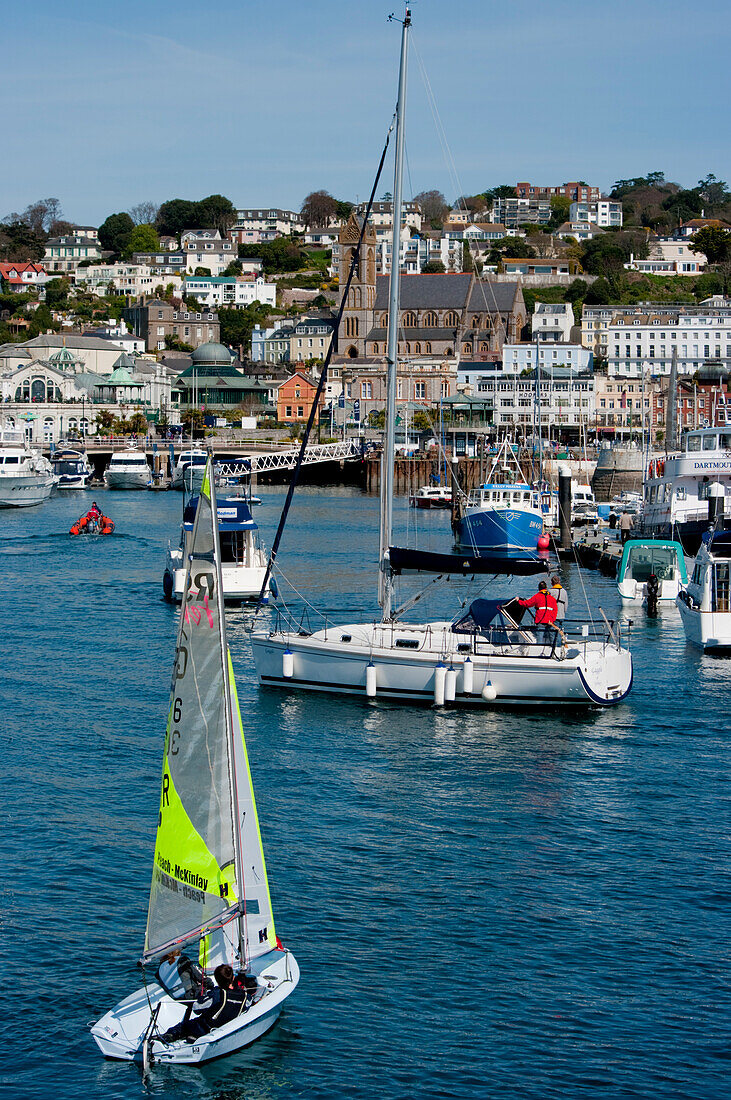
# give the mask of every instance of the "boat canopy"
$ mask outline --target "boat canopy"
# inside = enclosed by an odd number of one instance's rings
[[[679,542],[671,540],[653,539],[629,539],[624,545],[618,573],[619,584],[627,576],[637,581],[646,582],[653,573],[660,580],[671,579],[675,568],[679,570],[681,583],[687,583],[687,575],[683,547]]]
[[[468,612],[452,623],[452,632],[459,634],[472,634],[481,633],[489,627],[494,625],[508,629],[521,622],[525,609],[518,602],[516,598],[501,600],[479,598],[471,602]],[[510,622],[504,613],[504,610],[510,617]]]
[[[703,535],[703,541],[706,545],[710,553],[722,556],[727,556],[731,555],[731,530],[725,530],[721,531],[709,531]]]
[[[257,530],[258,526],[253,519],[247,502],[241,498],[219,498],[217,502],[217,509],[218,527],[221,532],[232,532],[248,530]],[[198,497],[194,496],[189,500],[184,510],[183,523],[185,530],[192,531],[198,504]]]
[[[483,552],[478,555],[446,553],[438,553],[408,548],[389,547],[390,571],[395,575],[418,572],[461,575],[502,573],[523,576],[549,571],[549,562],[543,558],[525,551],[515,556],[487,552]]]

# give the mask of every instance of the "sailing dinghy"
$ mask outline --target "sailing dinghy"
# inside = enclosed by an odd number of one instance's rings
[[[104,1056],[115,1059],[199,1064],[230,1053],[252,1043],[274,1025],[284,1002],[297,985],[300,971],[292,954],[282,947],[275,931],[262,844],[231,660],[226,641],[215,489],[210,460],[205,471],[190,545],[175,657],[164,752],[160,807],[144,950],[141,961],[145,984],[96,1022],[90,1030]],[[252,993],[241,1015],[193,1040],[161,1041],[164,1032],[190,1018],[194,1001],[211,986],[214,967],[224,963],[245,974]]]

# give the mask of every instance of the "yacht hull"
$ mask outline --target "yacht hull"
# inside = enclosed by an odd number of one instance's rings
[[[107,487],[111,490],[146,490],[150,484],[151,478],[149,468],[142,471],[106,471],[104,476]]]
[[[25,507],[34,506],[42,503],[50,497],[54,484],[52,475],[44,475],[38,476],[31,475],[24,477],[0,477],[0,507]]]
[[[731,613],[723,612],[701,611],[679,596],[675,603],[679,610],[687,641],[704,652],[731,653]]]
[[[304,637],[296,633],[252,633],[251,640],[258,679],[262,686],[331,692],[430,704],[443,702],[460,707],[511,705],[524,706],[546,705],[610,706],[622,701],[632,687],[632,661],[629,651],[595,642],[570,644],[566,648],[517,644],[482,652],[459,652],[459,636],[453,635],[446,624],[433,627],[345,626]],[[396,648],[394,634],[403,641],[417,642],[420,649]],[[454,697],[448,687],[444,695],[444,682],[451,671]]]

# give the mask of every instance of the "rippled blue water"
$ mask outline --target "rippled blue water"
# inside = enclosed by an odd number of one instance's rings
[[[729,992],[728,708],[731,664],[688,650],[674,610],[651,623],[638,614],[633,632],[636,684],[627,705],[589,716],[445,711],[257,690],[240,613],[231,615],[231,639],[280,935],[301,962],[302,980],[274,1032],[245,1052],[202,1069],[157,1067],[145,1084],[136,1066],[101,1061],[86,1025],[137,985],[153,844],[176,612],[160,599],[166,540],[177,537],[179,494],[99,494],[118,526],[113,539],[71,540],[65,533],[90,496],[59,495],[38,509],[0,513],[4,584],[0,711],[4,768],[2,903],[5,1039],[0,1079],[8,1096],[23,1098],[132,1098],[145,1094],[226,1100],[298,1097],[713,1097],[727,1095]],[[299,497],[280,555],[292,578],[326,607],[371,608],[377,502],[350,490],[305,490]],[[397,519],[426,545],[448,542],[446,516],[410,514],[401,503]],[[612,581],[583,573],[589,601],[618,611]],[[270,489],[256,515],[270,543],[283,491]],[[573,569],[567,579],[574,609],[582,603],[582,581]]]

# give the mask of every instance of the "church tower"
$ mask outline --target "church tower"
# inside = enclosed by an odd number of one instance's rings
[[[348,299],[344,311],[338,340],[339,354],[352,358],[365,357],[366,337],[373,325],[376,290],[376,254],[377,238],[373,226],[369,225],[366,230],[361,248],[359,266],[353,277]],[[340,255],[339,280],[342,295],[346,285],[353,255],[357,246],[362,226],[362,217],[352,212],[348,221],[339,234]]]

